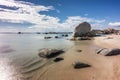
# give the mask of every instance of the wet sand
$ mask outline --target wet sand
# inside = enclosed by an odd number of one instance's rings
[[[52,63],[46,66],[45,66],[39,70],[33,75],[32,80],[79,80],[77,79],[82,80],[120,80],[120,76],[119,78],[120,72],[120,66],[119,62],[120,58],[119,54],[118,56],[107,57],[99,54],[96,54],[96,49],[99,49],[101,45],[96,44],[96,39],[92,41],[88,41],[74,42],[77,44],[65,53],[66,54],[61,55],[64,59],[63,61],[56,63],[55,63],[51,61]],[[79,61],[91,65],[91,67],[79,69],[74,69],[72,64],[77,61]],[[82,50],[82,52],[77,52],[77,50]],[[103,44],[107,47],[109,46],[106,44],[107,45]],[[85,44],[81,46],[80,46],[81,44]],[[110,47],[113,48],[113,47],[114,46]]]

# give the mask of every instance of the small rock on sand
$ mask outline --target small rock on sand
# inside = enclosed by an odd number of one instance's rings
[[[54,62],[58,62],[62,60],[64,60],[64,58],[60,57],[58,57],[54,59]]]
[[[101,54],[107,56],[111,56],[120,55],[120,49],[117,48],[111,49],[104,48],[99,50],[98,49],[97,54]]]
[[[77,52],[82,52],[82,50],[77,50]]]
[[[80,62],[75,62],[73,65],[75,69],[85,68],[90,67],[90,65]]]

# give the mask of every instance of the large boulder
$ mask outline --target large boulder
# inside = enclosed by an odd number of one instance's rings
[[[39,56],[45,58],[51,58],[55,57],[64,52],[63,50],[54,49],[50,49],[44,48],[39,51]]]
[[[99,50],[98,49],[97,54],[99,54],[107,56],[111,56],[120,55],[120,49],[117,48],[111,49],[104,48]]]
[[[73,33],[73,37],[78,37],[85,36],[83,35],[91,31],[91,25],[87,22],[82,22],[84,23],[80,23],[77,27],[76,26],[74,32]]]

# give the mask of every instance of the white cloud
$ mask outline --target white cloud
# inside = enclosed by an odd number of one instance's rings
[[[60,24],[63,26],[61,27],[66,27],[70,29],[70,31],[73,31],[74,26],[75,27],[82,22],[86,21],[90,23],[91,25],[92,23],[92,27],[97,27],[102,26],[102,22],[103,23],[106,21],[104,20],[98,20],[91,18],[84,17],[78,16],[71,16],[67,18],[64,23]],[[99,26],[98,25],[99,23]],[[93,25],[94,25],[95,26],[93,26]]]
[[[0,19],[5,21],[6,19],[6,21],[15,22],[21,22],[22,24],[23,21],[28,22],[35,24],[36,24],[40,23],[37,21],[41,21],[45,16],[46,15],[41,15],[37,12],[43,11],[47,11],[55,9],[52,7],[54,6],[47,6],[47,7],[40,5],[37,6],[31,3],[28,4],[28,2],[26,3],[25,1],[24,3],[20,1],[8,0],[3,0],[5,1],[0,1],[0,5],[3,5],[9,7],[15,8],[15,7],[19,9],[16,10],[12,10],[8,9],[0,8],[0,10],[2,10],[0,13]]]
[[[55,10],[53,6],[46,6],[40,5],[36,5],[32,3],[23,1],[7,0],[1,0],[0,3],[0,5],[3,5],[9,7],[16,8],[18,9],[12,9],[14,10],[10,9],[0,8],[1,12],[0,13],[0,20],[4,22],[17,23],[22,23],[27,22],[32,24],[36,24],[33,26],[28,26],[28,28],[23,29],[23,28],[20,30],[29,31],[72,31],[74,27],[80,23],[81,22],[85,21],[89,22],[93,25],[97,24],[101,25],[103,25],[101,24],[105,22],[105,20],[97,20],[93,18],[84,17],[80,16],[69,16],[64,22],[60,23],[60,19],[58,17],[54,17],[47,15],[40,14],[39,12],[44,11]],[[12,30],[18,30],[13,28],[12,28]],[[60,12],[59,10],[58,12]]]
[[[71,21],[76,21],[74,22],[78,21],[76,22],[80,21],[79,22],[87,21],[88,22],[101,23],[105,22],[105,20],[98,20],[91,18],[84,17],[78,16],[70,16],[72,17],[68,17],[68,19],[66,21],[71,23]]]
[[[111,26],[116,27],[120,26],[120,22],[111,22],[107,25]]]

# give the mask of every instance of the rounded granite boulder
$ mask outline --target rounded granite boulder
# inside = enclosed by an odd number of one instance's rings
[[[74,32],[73,33],[73,37],[80,37],[80,36],[85,34],[91,31],[91,25],[87,22],[83,22],[81,23],[76,27],[75,28]]]

